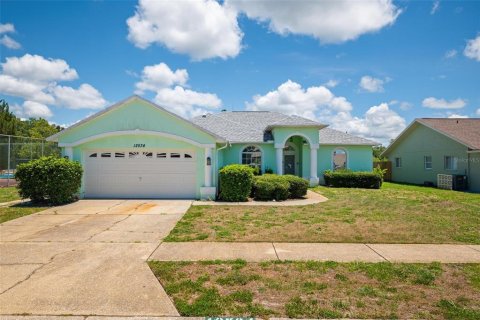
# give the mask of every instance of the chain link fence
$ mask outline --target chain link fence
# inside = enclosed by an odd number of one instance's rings
[[[14,176],[17,165],[23,163],[45,156],[60,156],[60,149],[57,143],[47,141],[43,139],[0,134],[0,187],[16,185]]]

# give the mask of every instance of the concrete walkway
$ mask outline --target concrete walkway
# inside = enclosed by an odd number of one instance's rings
[[[177,310],[147,265],[146,260],[191,205],[191,201],[133,200],[83,200],[69,205],[52,208],[39,213],[12,220],[0,225],[0,315],[34,314],[39,315],[65,315],[146,316],[178,316]]]
[[[422,263],[436,262],[449,263],[480,263],[480,245],[421,244],[357,244],[335,243],[231,243],[213,242],[195,242],[173,243],[163,242],[151,256],[150,260],[172,261],[226,260],[241,259],[252,262],[258,262],[272,260],[306,260],[351,262],[355,261],[370,262],[378,262],[387,261],[391,262]]]
[[[285,201],[255,201],[255,200],[244,202],[233,202],[211,201],[195,201],[191,204],[194,206],[249,206],[299,206],[310,205],[319,203],[324,202],[329,199],[315,192],[308,190],[305,199],[289,199]]]

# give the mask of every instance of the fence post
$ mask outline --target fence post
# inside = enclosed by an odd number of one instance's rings
[[[10,147],[11,141],[11,137],[9,134],[8,139],[8,148],[7,155],[8,153],[7,168],[7,187],[9,187],[10,167]]]

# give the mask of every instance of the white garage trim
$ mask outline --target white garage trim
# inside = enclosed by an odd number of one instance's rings
[[[186,142],[193,145],[200,147],[207,148],[215,148],[215,144],[203,144],[185,137],[172,134],[164,132],[156,131],[141,130],[137,129],[138,130],[127,130],[106,132],[81,139],[71,143],[59,143],[59,147],[73,147],[92,141],[104,138],[117,136],[130,135],[148,135],[169,138],[174,140]]]

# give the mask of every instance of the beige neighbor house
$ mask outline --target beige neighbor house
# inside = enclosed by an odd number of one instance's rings
[[[428,118],[420,118],[414,120],[389,146],[383,153],[392,163],[392,180],[396,182],[431,185],[438,186],[444,184],[445,179],[450,179],[454,182],[452,186],[455,190],[455,181],[457,181],[457,187],[461,189],[462,175],[467,181],[467,190],[474,192],[480,192],[480,118],[460,119]]]

